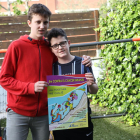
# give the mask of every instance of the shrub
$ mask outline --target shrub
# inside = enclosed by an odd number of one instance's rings
[[[128,113],[123,118],[125,122],[129,123],[129,125],[137,125],[140,120],[140,42],[129,42],[123,43],[111,44],[105,45],[101,53],[101,57],[104,57],[105,70],[104,71],[104,79],[98,79],[99,89],[98,94],[92,97],[97,100],[93,103],[99,103],[100,106],[105,106],[109,108],[109,109],[113,109],[116,113],[124,112]],[[110,6],[103,5],[100,10],[102,13],[99,20],[99,28],[96,30],[100,30],[100,41],[107,41],[123,39],[136,38],[140,35],[140,0],[110,0]]]

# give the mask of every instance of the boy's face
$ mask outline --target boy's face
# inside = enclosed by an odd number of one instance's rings
[[[29,26],[31,29],[30,37],[36,40],[41,40],[45,33],[49,27],[49,17],[46,17],[46,18],[38,14],[33,14],[32,16],[32,20],[31,21],[29,20],[27,21]]]
[[[59,59],[65,58],[70,55],[69,49],[70,45],[70,41],[68,41],[64,38],[66,37],[59,36],[56,38],[53,37],[50,42],[51,44],[51,46],[53,46],[57,44],[63,44],[61,46],[59,45],[57,48],[51,47],[52,52],[56,55],[58,59],[61,58]]]

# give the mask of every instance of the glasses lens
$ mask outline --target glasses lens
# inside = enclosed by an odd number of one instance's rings
[[[59,44],[58,46],[58,44],[54,44],[52,47],[54,48],[52,49],[58,49]]]
[[[64,42],[60,42],[60,46],[65,46],[67,41],[62,41]]]

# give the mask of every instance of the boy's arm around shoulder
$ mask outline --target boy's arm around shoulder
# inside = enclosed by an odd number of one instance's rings
[[[13,43],[11,43],[5,55],[1,69],[0,76],[0,84],[4,89],[13,94],[18,95],[26,95],[30,93],[31,94],[35,94],[34,89],[34,83],[27,82],[23,82],[14,78],[15,74],[17,70],[17,64],[18,58],[16,50],[13,46],[14,46]],[[22,72],[21,75],[23,74]]]

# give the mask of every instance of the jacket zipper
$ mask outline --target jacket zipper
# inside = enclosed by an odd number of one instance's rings
[[[39,44],[36,45],[38,45],[39,55],[39,80],[40,82],[40,77],[41,65],[41,55],[40,51]],[[39,91],[38,102],[37,111],[36,116],[37,116],[39,108],[39,103],[40,93]]]

